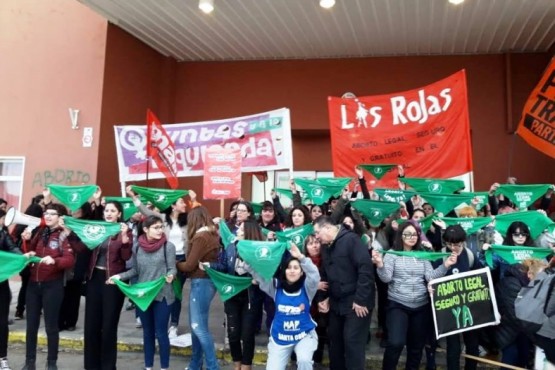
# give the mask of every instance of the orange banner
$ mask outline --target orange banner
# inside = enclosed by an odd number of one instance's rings
[[[555,58],[553,58],[539,83],[532,92],[524,107],[522,117],[519,123],[516,133],[522,137],[529,145],[549,156],[555,159]]]
[[[328,97],[331,137],[334,176],[353,176],[354,166],[360,164],[378,164],[383,163],[404,165],[410,177],[447,178],[462,175],[472,170],[472,160],[465,71],[461,70],[453,75],[425,87],[393,94],[352,98]],[[376,182],[376,186],[396,186],[396,171],[392,171]]]

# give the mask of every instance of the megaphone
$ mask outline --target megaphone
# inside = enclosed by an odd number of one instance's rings
[[[10,207],[7,212],[4,221],[4,225],[7,227],[13,224],[27,225],[31,230],[42,224],[41,223],[41,218],[36,217],[32,216],[22,213],[15,209],[15,207]]]

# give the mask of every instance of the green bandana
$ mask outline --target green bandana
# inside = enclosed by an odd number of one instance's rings
[[[220,237],[222,241],[225,250],[231,243],[235,241],[236,237],[230,230],[229,228],[223,219],[220,219],[219,226],[218,224],[219,228]]]
[[[343,188],[347,185],[352,181],[352,178],[317,178],[316,181],[322,185],[327,186],[339,186]]]
[[[399,178],[400,181],[412,187],[416,192],[421,193],[449,194],[452,194],[457,191],[464,189],[465,186],[463,180],[447,180],[443,179],[423,178]]]
[[[172,282],[172,288],[176,299],[181,301],[183,297],[183,293],[182,286],[180,280],[181,279],[176,276],[175,276]]]
[[[154,300],[166,283],[164,275],[158,279],[153,281],[142,282],[130,285],[117,279],[113,279],[113,281],[123,293],[125,295],[139,307],[143,312],[147,310],[150,305]]]
[[[180,198],[181,198],[190,193],[186,190],[176,190],[155,188],[139,187],[141,186],[132,185],[132,190],[154,204],[159,210],[164,211]]]
[[[413,196],[417,194],[415,191],[395,189],[377,188],[373,191],[379,195],[381,200],[389,202],[400,202],[402,201],[406,203]]]
[[[242,240],[238,242],[237,247],[238,252],[242,259],[250,265],[260,276],[266,280],[270,280],[273,276],[280,264],[284,252],[287,247],[287,243],[277,242],[267,242]]]
[[[473,200],[475,197],[478,201],[478,202],[475,206],[476,209],[479,210],[483,208],[484,206],[488,204],[488,200],[489,194],[488,192],[463,192],[463,194],[472,194],[473,196]]]
[[[510,264],[519,263],[528,258],[543,259],[552,254],[552,250],[550,248],[528,247],[507,246],[499,245],[491,245],[491,247],[485,251],[485,255],[486,263],[493,269],[493,254],[496,254],[505,261]]]
[[[359,168],[360,167],[368,172],[373,175],[376,179],[380,180],[384,175],[392,169],[398,165],[390,164],[377,164],[373,165],[369,164],[359,164]]]
[[[252,283],[252,277],[245,277],[235,276],[228,274],[219,272],[211,268],[207,267],[205,270],[208,275],[211,279],[220,295],[222,301],[224,302],[230,298],[236,295],[242,291],[248,288]]]
[[[440,194],[422,193],[421,195],[424,199],[434,207],[437,212],[441,212],[445,215],[454,209],[462,203],[469,202],[473,199],[473,195],[468,193],[456,194]]]
[[[468,235],[476,233],[479,230],[491,223],[493,219],[490,217],[463,218],[462,218],[441,217],[440,219],[444,221],[447,226],[460,225],[465,231]]]
[[[6,281],[12,276],[19,273],[21,271],[30,263],[39,263],[42,259],[38,257],[32,257],[28,258],[22,255],[10,252],[0,251],[0,283]]]
[[[121,231],[121,225],[117,223],[101,221],[86,220],[76,219],[65,215],[64,220],[65,225],[74,232],[89,249],[94,249],[102,243],[105,239],[114,235]]]
[[[415,251],[400,251],[389,250],[381,252],[387,253],[399,256],[409,257],[413,257],[419,259],[427,260],[431,262],[438,261],[436,260],[442,259],[451,255],[451,253],[437,252]]]
[[[273,190],[280,194],[280,195],[284,196],[289,199],[293,200],[293,195],[291,190],[290,189],[280,188],[274,188]],[[302,205],[303,204],[307,204],[311,202],[311,201],[308,197],[307,199],[306,193],[302,193],[301,196]]]
[[[262,209],[263,205],[263,203],[251,203],[252,209],[253,207],[254,216],[257,217],[261,214]]]
[[[547,227],[554,222],[542,213],[537,211],[522,211],[520,212],[513,212],[495,216],[495,229],[503,235],[505,235],[511,223],[518,221],[525,223],[529,228],[533,239],[537,238],[544,230]]]
[[[105,202],[118,202],[122,205],[123,209],[123,219],[125,220],[129,220],[134,214],[138,212],[138,208],[134,205],[133,200],[132,198],[128,197],[120,197],[109,196],[105,197]]]
[[[68,207],[71,211],[75,211],[79,209],[83,204],[87,202],[92,195],[97,191],[97,185],[68,186],[64,185],[59,185],[49,184],[47,186],[52,194],[54,196],[63,204]]]
[[[306,224],[306,225],[279,232],[276,232],[277,240],[280,242],[286,243],[291,242],[297,246],[302,253],[304,250],[304,242],[306,238],[310,235],[314,233],[313,224]]]
[[[521,209],[525,209],[531,205],[539,198],[546,193],[548,189],[552,188],[553,185],[547,184],[521,185],[512,185],[504,184],[499,186],[495,193],[497,195],[501,194],[505,196],[511,200],[517,207]]]
[[[334,179],[320,179],[316,180],[300,179],[294,179],[295,183],[302,188],[308,198],[315,204],[321,205],[329,200],[329,198],[337,196],[341,194],[345,186],[343,183],[339,182],[332,185],[330,180]]]
[[[367,218],[371,225],[376,226],[380,225],[384,219],[388,217],[393,213],[399,210],[400,206],[398,203],[375,201],[368,200],[364,199],[360,199],[351,203],[351,206],[361,213],[365,217]]]

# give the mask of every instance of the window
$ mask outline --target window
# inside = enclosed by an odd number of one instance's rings
[[[7,201],[9,207],[13,206],[20,210],[21,207],[21,201],[23,180],[24,168],[24,164],[25,160],[24,157],[0,157],[0,197]]]

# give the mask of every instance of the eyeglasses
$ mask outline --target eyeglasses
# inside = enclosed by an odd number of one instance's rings
[[[241,213],[248,212],[248,210],[246,209],[237,209],[236,212]]]
[[[47,217],[45,216],[56,216],[60,215],[56,212],[44,212],[43,215],[43,216]]]
[[[529,235],[528,233],[518,232],[517,233],[513,233],[512,236],[515,237],[528,237]]]
[[[163,229],[163,225],[154,225],[149,227],[152,229],[158,230]]]
[[[458,247],[457,248],[462,247],[462,242],[456,243],[445,242],[445,245],[450,248]]]
[[[418,237],[418,234],[416,233],[403,233],[402,236],[405,239],[409,239],[414,237]]]

